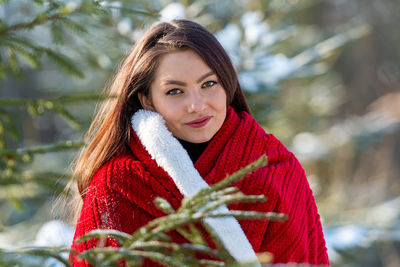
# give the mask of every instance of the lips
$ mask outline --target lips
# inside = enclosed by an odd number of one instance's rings
[[[204,117],[203,117],[199,119],[194,120],[187,123],[185,124],[187,125],[194,128],[200,128],[204,126],[208,123],[211,118],[211,116],[206,116]]]

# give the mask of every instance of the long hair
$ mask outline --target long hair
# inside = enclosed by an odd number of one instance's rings
[[[71,189],[76,181],[78,191],[74,192],[73,208],[74,220],[76,220],[82,201],[85,196],[94,174],[101,166],[119,151],[127,149],[130,138],[130,120],[133,114],[142,107],[138,97],[139,92],[147,96],[157,68],[160,57],[168,52],[190,49],[194,50],[217,75],[227,95],[227,105],[231,105],[237,112],[242,111],[250,112],[246,99],[238,81],[237,75],[229,57],[221,45],[211,33],[199,24],[188,20],[176,20],[169,22],[160,23],[150,28],[136,44],[124,60],[114,78],[108,91],[109,98],[102,104],[91,125],[85,138],[86,146],[82,148],[76,159],[72,179],[67,188]]]

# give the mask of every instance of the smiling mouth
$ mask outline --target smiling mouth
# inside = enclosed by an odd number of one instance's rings
[[[185,124],[187,125],[194,128],[200,128],[204,126],[210,121],[211,117],[212,116],[207,116],[202,118],[201,118],[190,122]]]

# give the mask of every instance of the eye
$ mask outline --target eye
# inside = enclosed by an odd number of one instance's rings
[[[214,86],[214,85],[218,83],[214,81],[209,81],[205,82],[202,86],[202,88],[205,88]]]
[[[166,92],[166,95],[176,95],[181,93],[183,92],[179,89],[176,88],[172,89]]]

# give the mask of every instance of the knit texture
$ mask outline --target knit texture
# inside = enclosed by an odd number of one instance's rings
[[[287,214],[290,218],[284,223],[255,220],[243,220],[239,222],[255,252],[269,251],[273,254],[275,263],[285,263],[290,262],[329,265],[322,229],[314,198],[303,169],[294,155],[290,152],[271,134],[266,134],[253,118],[244,112],[235,113],[232,107],[228,107],[227,117],[223,125],[194,165],[201,176],[210,185],[216,183],[265,154],[268,156],[268,166],[254,172],[235,184],[244,194],[264,194],[269,199],[265,202],[232,204],[227,207],[232,210],[252,210],[266,212],[272,211]],[[80,252],[99,245],[108,246],[119,246],[114,239],[108,238],[100,244],[94,239],[78,244],[74,242],[77,238],[95,229],[114,229],[131,234],[137,229],[157,217],[166,215],[155,207],[154,200],[158,195],[167,199],[176,210],[179,206],[183,197],[171,178],[150,156],[139,140],[134,131],[130,143],[131,153],[120,152],[101,167],[95,174],[85,197],[80,217],[78,220],[72,249]],[[70,258],[74,266],[88,266],[84,261],[78,261],[72,254]],[[183,238],[178,233],[170,233],[175,242],[184,242]]]

